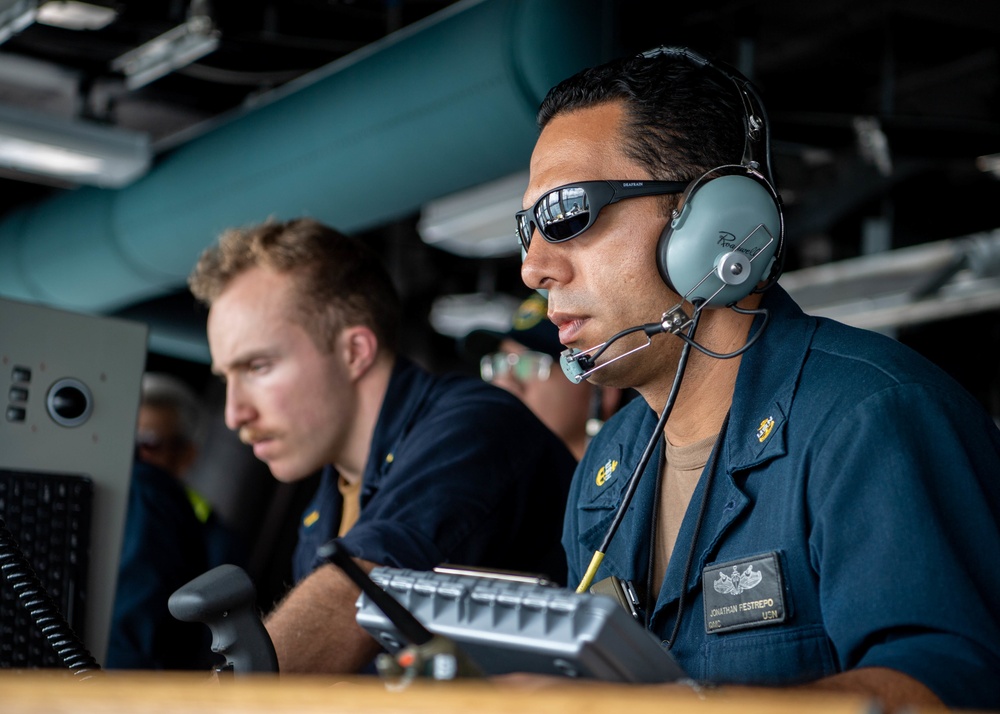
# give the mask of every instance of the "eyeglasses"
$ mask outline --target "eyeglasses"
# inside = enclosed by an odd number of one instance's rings
[[[492,382],[496,379],[508,374],[521,383],[532,380],[546,380],[549,376],[554,359],[550,355],[532,351],[527,351],[522,353],[511,353],[499,352],[486,355],[481,358],[480,365],[481,376],[484,381]]]
[[[565,185],[546,192],[532,207],[516,212],[517,235],[524,250],[528,250],[534,228],[547,242],[554,243],[566,241],[578,236],[591,227],[604,207],[626,198],[683,193],[689,182],[669,181],[608,181],[588,181]]]

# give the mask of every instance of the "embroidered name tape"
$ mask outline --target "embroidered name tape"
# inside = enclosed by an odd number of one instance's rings
[[[776,552],[710,565],[703,570],[703,595],[706,631],[711,634],[771,625],[783,622],[786,618],[780,562]]]

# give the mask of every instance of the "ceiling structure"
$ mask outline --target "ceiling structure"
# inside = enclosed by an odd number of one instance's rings
[[[161,153],[208,130],[216,117],[252,105],[271,90],[360,49],[451,4],[455,0],[280,0],[88,0],[87,5],[111,11],[110,23],[100,29],[74,29],[35,21],[0,45],[0,106],[30,110],[67,120],[76,119],[147,135],[154,154]],[[214,37],[218,43],[209,53],[142,86],[132,87],[123,63],[116,60],[189,24]],[[7,169],[0,171],[0,212],[74,184]],[[0,0],[0,18],[5,4],[12,10],[36,5],[34,0]],[[41,8],[67,3],[42,1]]]
[[[634,52],[663,43],[688,45],[733,63],[756,80],[768,105],[775,139],[775,165],[786,205],[790,270],[907,247],[984,233],[1000,226],[1000,3],[984,0],[935,1],[831,0],[820,2],[728,0],[689,4],[653,2],[605,2],[608,33],[616,48]],[[115,13],[104,29],[75,30],[34,22],[0,43],[0,109],[11,108],[128,131],[146,139],[153,162],[212,130],[222,118],[247,111],[317,69],[352,56],[402,28],[416,28],[439,12],[453,12],[477,3],[442,0],[92,0]],[[366,237],[391,245],[406,266],[402,289],[416,309],[426,312],[437,291],[518,290],[516,258],[470,259],[427,248],[417,237],[417,214],[364,228]],[[185,25],[215,41],[211,51],[139,87],[120,57]],[[0,168],[0,220],[17,209],[77,190],[73,181],[41,177]],[[118,311],[140,318],[153,310],[188,314],[182,284],[176,291]],[[0,16],[32,4],[32,0],[0,0]],[[652,22],[666,7],[669,23]],[[560,33],[558,24],[538,31]]]

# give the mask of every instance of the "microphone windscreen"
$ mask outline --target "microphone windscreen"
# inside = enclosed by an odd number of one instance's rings
[[[573,348],[569,348],[562,352],[560,358],[560,365],[565,376],[574,384],[578,384],[582,381],[585,368],[575,356],[580,354],[580,350]]]

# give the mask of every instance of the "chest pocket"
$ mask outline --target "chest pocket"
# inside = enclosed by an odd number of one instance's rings
[[[622,494],[630,474],[628,468],[622,464],[620,447],[618,453],[591,467],[590,472],[585,475],[577,505],[581,510],[590,511],[600,511],[613,509],[621,502]]]
[[[587,472],[578,473],[578,478],[582,478],[576,500],[576,519],[578,530],[578,541],[588,553],[588,557],[597,549],[602,542],[620,504],[631,472],[631,467],[623,463],[619,455],[608,458],[601,462],[589,464]],[[611,552],[617,550],[616,546],[622,547],[622,541],[629,540],[628,535],[619,533],[612,542]],[[609,553],[605,565],[610,566],[612,562],[620,561],[623,556],[620,552],[617,558]],[[626,531],[631,522],[625,524]],[[628,546],[627,551],[634,550]]]
[[[769,686],[789,685],[813,680],[834,674],[838,671],[832,647],[826,633],[819,624],[799,627],[723,634],[706,638],[703,646],[705,670],[699,677],[711,681]],[[794,672],[795,678],[788,676]]]

